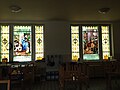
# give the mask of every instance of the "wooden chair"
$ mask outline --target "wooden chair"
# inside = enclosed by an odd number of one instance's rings
[[[63,90],[64,84],[64,72],[65,66],[63,65],[62,64],[59,68],[59,86],[60,90]]]
[[[30,88],[28,89],[32,90],[32,86],[34,85],[32,85],[34,82],[34,65],[32,64],[28,64],[23,68],[23,72],[22,70],[24,77],[23,75],[24,79],[23,77],[23,83],[24,87],[23,85],[24,89]]]
[[[104,65],[106,77],[106,89],[108,90],[112,90],[112,79],[115,80],[117,86],[117,78],[120,77],[119,64],[120,66],[119,62],[113,61],[115,62],[112,62],[108,61],[110,62],[105,62],[105,67]]]
[[[21,90],[23,89],[23,76],[22,67],[19,65],[15,65],[17,66],[11,66],[11,68],[9,70],[9,78],[11,82],[11,86],[12,88],[16,86],[18,87],[18,85],[20,89],[21,87]]]
[[[60,90],[63,90],[65,86],[65,82],[72,81],[73,77],[72,73],[73,75],[72,70],[72,64],[69,62],[66,63],[60,66],[59,71],[59,80],[60,86]]]
[[[71,63],[69,62],[65,64],[65,65],[60,67],[59,71],[59,75],[60,89],[63,90],[65,83],[66,81],[66,83],[69,82],[74,82],[74,84],[78,84],[80,87],[78,88],[82,89],[82,84],[85,84],[86,86],[86,90],[87,90],[87,89],[89,85],[89,77],[84,73],[83,74],[82,66],[83,68],[82,64],[75,63]],[[85,71],[84,72],[88,72],[86,71]]]
[[[45,64],[46,66],[45,62],[35,62],[35,67],[34,72],[35,82],[39,81],[37,82],[39,82],[43,80],[45,80],[46,74],[46,69]]]
[[[89,72],[88,74],[89,70],[89,66],[85,63],[79,63],[78,66],[79,64],[78,68],[79,66],[79,72],[78,70],[79,74],[79,79],[81,84],[84,85],[85,85],[86,89],[87,90],[89,87]]]
[[[7,84],[7,90],[10,90],[10,80],[0,80],[0,84]]]

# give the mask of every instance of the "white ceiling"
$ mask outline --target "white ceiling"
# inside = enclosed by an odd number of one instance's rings
[[[57,20],[74,21],[120,21],[120,0],[1,0],[0,5],[0,20],[10,20],[8,21],[15,20],[31,20],[38,21],[42,20],[44,21]],[[22,11],[18,13],[12,13],[9,7],[12,5],[17,5],[21,7],[22,9]],[[103,14],[98,13],[98,9],[103,8],[105,7],[109,7],[110,9],[109,13]]]

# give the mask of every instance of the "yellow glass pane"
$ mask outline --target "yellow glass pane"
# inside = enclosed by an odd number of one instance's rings
[[[42,60],[44,56],[43,57],[43,53],[36,53],[36,60]]]
[[[107,45],[105,44],[109,45],[109,34],[104,34],[103,32],[102,37],[102,44]]]
[[[71,33],[79,33],[79,26],[71,26]]]
[[[71,45],[72,49],[72,59],[73,61],[77,61],[79,57],[79,26],[71,26],[71,43],[72,47]]]
[[[35,46],[36,56],[36,60],[42,60],[43,57],[44,59],[44,40],[43,42],[44,38],[43,36],[44,32],[43,34],[44,30],[43,32],[43,26],[35,26],[35,40],[36,48]]]
[[[2,56],[1,54],[2,58],[9,58],[9,54],[2,54]]]
[[[103,59],[108,59],[109,56],[110,58],[110,46],[109,33],[109,26],[101,26],[102,32],[102,47]]]
[[[79,35],[77,34],[72,34],[72,44],[76,45],[79,44]]]
[[[9,53],[9,51],[6,46],[4,46],[1,48],[1,52],[4,53]]]
[[[79,55],[79,53],[72,53],[72,60],[74,61],[78,61]]]
[[[9,33],[9,26],[1,26],[1,33]]]
[[[110,51],[110,49],[109,45],[104,45],[103,50],[104,51]]]
[[[35,26],[35,33],[43,33],[43,26]]]
[[[109,26],[102,26],[102,33],[109,33]]]
[[[104,52],[103,55],[103,59],[108,59],[109,56],[110,58],[110,52]]]
[[[1,43],[0,41],[1,49],[0,51],[1,55],[0,53],[1,57],[1,61],[3,58],[7,58],[9,62],[9,26],[1,26],[1,38],[0,36],[1,40]]]

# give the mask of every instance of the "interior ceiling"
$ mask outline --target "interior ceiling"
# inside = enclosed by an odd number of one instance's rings
[[[120,0],[1,0],[0,5],[0,18],[1,22],[3,20],[13,21],[11,20],[30,20],[39,21],[41,20],[46,21],[55,20],[76,21],[120,21],[120,3],[119,5]],[[17,5],[21,7],[22,9],[22,11],[17,13],[12,13],[9,7],[12,5]],[[97,11],[101,8],[103,8],[106,7],[110,8],[110,11],[108,13],[104,14],[101,14]]]

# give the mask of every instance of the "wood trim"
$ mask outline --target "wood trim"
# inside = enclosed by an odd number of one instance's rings
[[[10,80],[0,80],[0,83],[6,83],[7,85],[7,90],[10,90]]]

